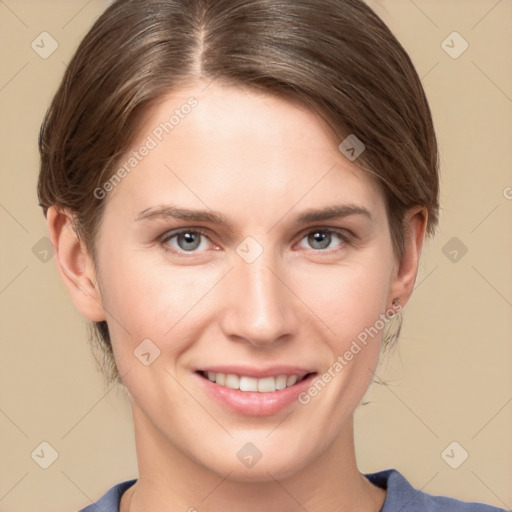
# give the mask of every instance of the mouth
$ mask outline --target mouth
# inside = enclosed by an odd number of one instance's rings
[[[223,368],[222,367],[194,371],[200,386],[207,397],[227,411],[240,415],[257,417],[272,416],[288,409],[298,404],[298,396],[307,390],[319,373],[296,368],[283,367],[265,371],[246,368]]]
[[[239,375],[228,373],[205,371],[200,371],[196,372],[204,378],[217,385],[244,392],[272,393],[278,391],[291,387],[301,382],[305,379],[315,373],[303,373],[287,375],[284,374],[259,378],[243,375]]]

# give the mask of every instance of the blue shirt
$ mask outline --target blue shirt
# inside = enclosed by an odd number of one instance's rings
[[[401,473],[394,469],[388,469],[375,473],[363,475],[372,483],[383,489],[387,489],[385,501],[380,512],[502,512],[506,512],[505,509],[479,503],[461,501],[453,498],[431,495],[416,489],[409,483]],[[117,484],[109,490],[96,502],[84,508],[79,512],[119,512],[119,505],[122,494],[135,483],[137,479],[133,479]]]

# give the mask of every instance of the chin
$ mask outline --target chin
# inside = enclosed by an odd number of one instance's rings
[[[301,442],[284,448],[283,443],[264,447],[260,450],[250,443],[244,443],[241,447],[218,454],[212,454],[212,457],[218,457],[212,466],[213,459],[204,462],[206,468],[224,477],[228,475],[230,481],[260,483],[285,479],[294,475],[310,462],[304,455],[304,451],[300,448]],[[225,457],[228,452],[229,456]]]

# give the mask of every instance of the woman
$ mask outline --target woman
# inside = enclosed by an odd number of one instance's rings
[[[390,328],[412,294],[424,237],[433,234],[438,220],[438,152],[429,108],[419,79],[406,52],[378,17],[360,0],[149,0],[115,1],[86,35],[70,64],[41,128],[40,147],[42,161],[38,192],[46,216],[60,274],[81,314],[93,322],[110,365],[106,376],[123,384],[131,399],[140,477],[117,485],[84,511],[200,510],[292,511],[500,510],[490,506],[434,496],[415,490],[396,469],[364,475],[358,471],[354,447],[353,414],[370,384],[381,353],[397,336]]]

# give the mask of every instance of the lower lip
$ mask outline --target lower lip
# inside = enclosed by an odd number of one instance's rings
[[[234,412],[250,416],[267,416],[275,414],[290,406],[293,402],[298,401],[298,395],[309,387],[316,374],[311,374],[298,383],[284,389],[273,392],[246,392],[213,383],[208,379],[198,374],[196,374],[202,385],[207,392],[215,400],[223,406]]]

